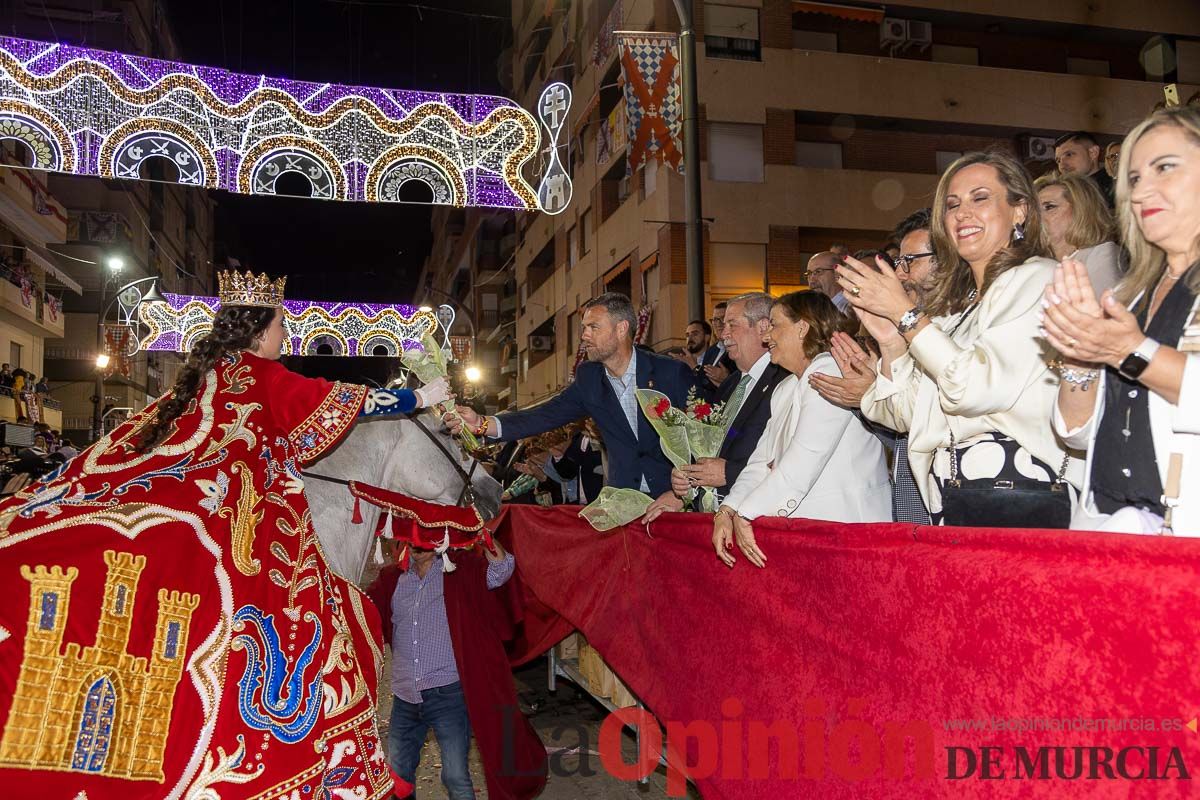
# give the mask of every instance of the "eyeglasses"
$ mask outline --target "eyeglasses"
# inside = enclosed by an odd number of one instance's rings
[[[825,268],[820,268],[806,271],[803,277],[810,279],[824,272],[835,272],[834,268],[830,267]]]
[[[932,252],[917,253],[897,256],[894,260],[896,269],[906,272],[910,271],[912,265],[916,260],[936,255]]]

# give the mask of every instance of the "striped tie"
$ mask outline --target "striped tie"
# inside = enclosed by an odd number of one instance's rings
[[[724,417],[727,424],[731,424],[738,414],[745,399],[751,381],[751,377],[748,373],[743,375],[730,397]]]

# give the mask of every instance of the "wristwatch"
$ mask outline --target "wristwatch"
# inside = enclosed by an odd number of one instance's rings
[[[1146,337],[1139,346],[1124,359],[1118,368],[1119,373],[1130,380],[1138,380],[1140,376],[1149,365],[1155,353],[1160,346],[1158,342],[1150,338]]]
[[[913,330],[917,325],[923,313],[919,308],[914,307],[904,313],[896,324],[898,330],[901,334],[905,334]]]

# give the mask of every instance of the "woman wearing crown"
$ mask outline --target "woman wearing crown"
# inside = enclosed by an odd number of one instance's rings
[[[0,503],[0,784],[15,792],[90,798],[376,798],[390,796],[393,784],[374,723],[380,665],[378,618],[358,590],[329,570],[317,544],[300,470],[339,441],[360,415],[410,411],[448,398],[442,380],[418,390],[378,390],[298,376],[281,365],[283,279],[224,272],[212,331],[195,345],[172,391],[65,465],[61,471]]]

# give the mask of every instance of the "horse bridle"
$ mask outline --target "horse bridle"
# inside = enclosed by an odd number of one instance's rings
[[[456,506],[475,505],[476,498],[471,480],[474,472],[478,465],[478,460],[472,458],[472,463],[469,471],[464,469],[461,464],[432,431],[421,423],[413,414],[402,414],[429,438],[453,466],[464,483],[456,502]],[[312,478],[349,487],[351,481],[311,472],[301,472],[304,479]]]

